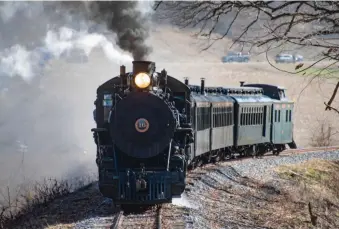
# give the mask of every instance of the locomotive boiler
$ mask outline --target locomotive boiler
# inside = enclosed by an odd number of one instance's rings
[[[189,101],[190,93],[188,86],[168,75],[166,71],[156,72],[155,63],[148,61],[133,61],[133,68],[132,72],[126,72],[125,66],[121,66],[120,75],[109,80],[98,87],[94,115],[97,127],[92,129],[95,142],[97,146],[97,157],[96,162],[98,167],[100,192],[105,196],[113,199],[115,204],[151,204],[171,202],[173,196],[180,196],[185,187],[185,176],[187,168],[187,162],[189,155],[189,146],[193,141],[193,130],[190,124],[190,105]]]

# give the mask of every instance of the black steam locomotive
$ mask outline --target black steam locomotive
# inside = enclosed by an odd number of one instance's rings
[[[286,143],[291,148],[296,148],[293,138],[293,124],[292,119],[293,103],[285,97],[285,89],[271,85],[254,84],[233,88],[206,88],[202,79],[200,86],[188,85],[188,79],[183,83],[168,75],[166,71],[155,72],[155,62],[143,61],[133,61],[133,71],[126,73],[125,66],[120,66],[120,76],[114,77],[98,87],[94,113],[97,128],[92,129],[97,149],[97,162],[99,173],[99,189],[103,195],[113,199],[116,204],[153,204],[171,202],[172,197],[180,196],[185,187],[186,171],[203,163],[214,162],[240,155],[257,155],[272,151],[277,154],[286,148]]]

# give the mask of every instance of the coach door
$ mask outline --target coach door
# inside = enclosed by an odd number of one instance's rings
[[[265,137],[266,137],[267,127],[267,106],[264,106],[263,115],[263,125],[262,136]]]

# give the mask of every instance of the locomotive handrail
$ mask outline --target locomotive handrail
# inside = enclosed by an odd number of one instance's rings
[[[91,131],[94,132],[106,132],[109,131],[105,128],[92,128]]]
[[[180,132],[189,131],[193,131],[193,129],[191,128],[179,128],[176,130]]]

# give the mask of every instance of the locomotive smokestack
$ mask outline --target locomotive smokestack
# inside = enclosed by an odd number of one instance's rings
[[[188,77],[186,77],[184,78],[185,82],[184,80],[185,85],[188,85],[189,84],[189,80]]]
[[[205,78],[201,78],[201,91],[200,91],[203,96],[205,94],[204,90],[205,92]]]
[[[120,76],[124,76],[126,73],[126,67],[123,65],[121,65],[120,68]]]
[[[155,63],[150,61],[133,61],[133,74],[136,74],[140,72],[145,72],[151,74],[153,74],[155,70]]]
[[[240,81],[240,86],[243,86],[245,82],[246,81]]]
[[[122,87],[126,87],[127,85],[127,80],[126,71],[126,67],[123,65],[121,65],[120,68],[120,73],[121,83]]]

